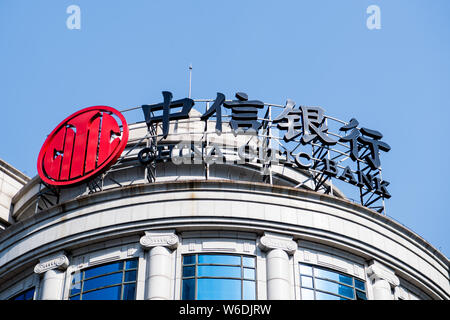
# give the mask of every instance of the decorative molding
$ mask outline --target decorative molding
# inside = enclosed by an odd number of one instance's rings
[[[364,277],[363,275],[362,268],[356,264],[353,264],[353,274],[358,277],[362,278]]]
[[[338,271],[340,271],[346,273],[350,273],[348,269],[340,266],[336,264],[332,263],[322,262],[318,261],[317,265],[332,269]]]
[[[69,266],[69,261],[66,255],[65,255],[61,253],[60,254],[51,256],[40,260],[40,262],[35,266],[34,271],[36,274],[40,274],[44,273],[49,270],[55,269],[64,270]]]
[[[206,241],[202,241],[202,250],[207,251],[236,251],[236,243],[231,241],[228,240],[230,239],[221,239],[223,240],[215,241],[210,241],[212,240]]]
[[[289,254],[294,254],[297,249],[297,242],[293,241],[291,237],[265,232],[263,236],[258,239],[258,245],[262,250],[266,251],[276,249],[280,249],[287,252]]]
[[[335,257],[327,253],[319,252],[317,254],[316,252],[317,258],[317,265],[319,265],[336,270],[346,273],[351,273],[348,268],[349,264],[348,262],[342,259],[338,259]]]
[[[394,271],[390,269],[378,262],[374,260],[373,261],[368,268],[367,272],[371,280],[375,279],[376,280],[384,280],[388,282],[392,287],[396,287],[400,284],[398,277],[395,275]]]
[[[96,265],[103,264],[119,260],[121,259],[121,256],[119,255],[114,255],[112,256],[107,256],[99,258],[91,259],[89,261],[88,266],[92,266]]]
[[[138,250],[137,248],[128,248],[127,251],[127,257],[131,257],[135,255]]]
[[[176,249],[179,243],[179,239],[177,235],[172,231],[146,231],[144,236],[140,238],[140,244],[144,249],[148,249],[159,246],[168,247],[171,249]]]
[[[121,250],[118,248],[110,248],[112,249],[98,251],[89,255],[87,261],[89,265],[89,266],[94,265],[102,264],[108,262],[122,259],[123,257]]]
[[[395,287],[394,295],[394,299],[397,300],[410,300],[409,297],[409,295],[407,291],[401,287]]]
[[[311,256],[310,258],[311,253],[308,251],[304,250],[303,253],[304,262],[305,261],[309,261],[307,262],[311,261]]]

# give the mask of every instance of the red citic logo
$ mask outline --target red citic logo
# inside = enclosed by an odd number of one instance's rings
[[[84,181],[104,171],[114,164],[124,150],[128,140],[128,127],[125,119],[122,114],[113,108],[106,106],[96,106],[83,109],[68,117],[53,130],[44,143],[39,154],[37,163],[39,176],[45,183],[56,186],[71,186]],[[119,124],[116,119],[121,120],[122,132]]]

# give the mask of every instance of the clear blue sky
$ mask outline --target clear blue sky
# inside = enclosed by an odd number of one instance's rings
[[[64,118],[79,109],[94,105],[107,105],[120,109],[161,101],[161,90],[172,91],[175,98],[188,96],[188,64],[194,64],[192,98],[213,98],[218,90],[230,97],[237,91],[247,92],[250,98],[283,105],[288,97],[303,105],[320,105],[331,115],[344,120],[356,117],[363,126],[381,131],[393,150],[382,157],[383,177],[391,182],[390,191],[393,196],[387,203],[387,213],[416,232],[449,256],[449,205],[450,157],[448,133],[450,117],[450,0],[388,0],[228,1],[120,1],[64,0],[44,1],[0,0],[0,106],[1,110],[0,141],[0,157],[32,177],[36,174],[36,161],[39,150],[47,134]],[[81,30],[69,30],[66,26],[66,8],[73,3],[81,8]],[[366,8],[373,3],[381,8],[381,30],[369,30],[366,26]],[[129,123],[142,119],[141,113],[128,117]]]

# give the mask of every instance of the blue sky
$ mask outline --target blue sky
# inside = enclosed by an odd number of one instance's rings
[[[192,98],[214,98],[218,90],[231,98],[236,91],[244,91],[253,99],[282,104],[289,98],[303,105],[320,105],[331,115],[346,121],[355,116],[363,126],[379,130],[393,149],[382,157],[383,177],[391,182],[389,190],[393,196],[386,204],[388,214],[416,232],[448,256],[450,252],[448,229],[450,220],[446,199],[450,195],[449,146],[447,138],[450,114],[450,23],[448,18],[450,0],[386,0],[246,1],[137,1],[64,0],[44,1],[0,0],[0,106],[2,113],[0,132],[0,157],[31,176],[36,174],[36,161],[39,150],[47,134],[68,115],[84,107],[96,105],[108,105],[120,110],[162,100],[161,90],[170,90],[176,99],[188,96],[188,64],[193,64]],[[381,8],[381,30],[369,30],[366,26],[366,8],[373,3]],[[74,4],[81,8],[81,30],[70,30],[66,27],[67,7]],[[126,115],[129,122],[144,120],[140,113]]]

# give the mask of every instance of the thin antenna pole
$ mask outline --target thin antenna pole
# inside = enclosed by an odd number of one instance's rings
[[[188,98],[191,98],[191,88],[192,72],[192,64],[190,64],[189,67],[189,91]]]

